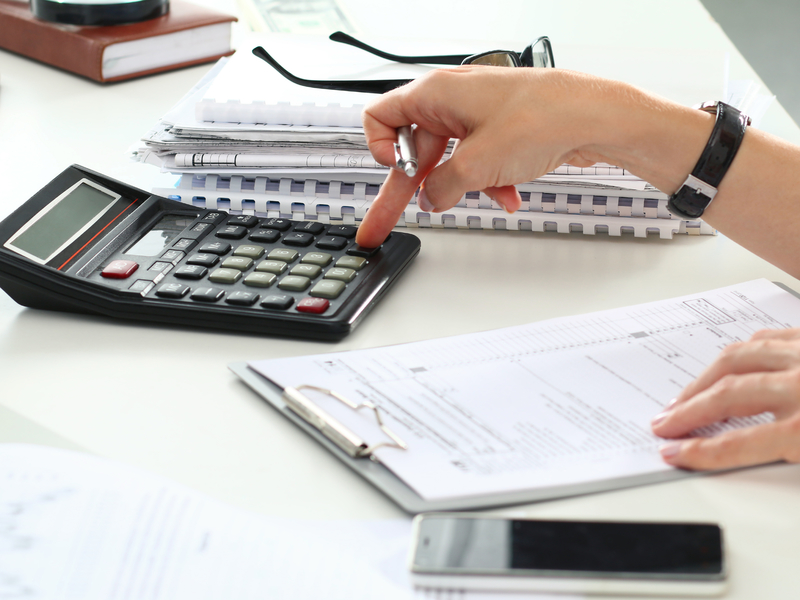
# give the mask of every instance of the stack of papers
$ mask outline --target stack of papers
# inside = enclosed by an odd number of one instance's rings
[[[351,223],[360,222],[390,170],[374,161],[366,145],[360,117],[363,106],[373,98],[369,94],[315,89],[293,84],[250,52],[253,47],[261,44],[290,72],[305,79],[410,79],[420,76],[432,67],[392,63],[322,37],[273,34],[252,38],[231,58],[220,61],[143,139],[144,144],[134,152],[137,159],[181,176],[177,189],[158,189],[153,192],[199,206],[254,213],[265,216]],[[631,233],[640,238],[652,233],[668,239],[676,233],[714,233],[705,223],[677,220],[666,210],[667,196],[621,168],[600,164],[585,169],[565,165],[537,180],[518,185],[523,201],[522,210],[510,216],[488,197],[477,191],[465,195],[455,208],[440,214],[425,213],[413,200],[397,225],[457,228],[488,228],[521,230],[620,234]],[[400,54],[474,52],[474,45],[450,42],[440,47],[420,48],[417,42],[410,48],[396,40],[373,43]]]

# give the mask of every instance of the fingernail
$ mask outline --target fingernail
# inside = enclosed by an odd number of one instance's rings
[[[419,191],[417,198],[417,204],[423,211],[430,212],[434,212],[434,207],[428,199],[424,188]]]
[[[682,442],[677,441],[673,441],[665,444],[660,447],[659,450],[660,453],[663,458],[670,458],[675,456],[681,451]]]
[[[677,404],[678,400],[677,398],[673,398],[673,399],[669,401],[664,410],[664,412],[667,412],[673,409],[676,404]]]
[[[513,214],[513,211],[510,211],[506,205],[496,197],[490,197],[492,201],[496,202],[505,212],[509,214]]]
[[[658,426],[660,424],[669,416],[666,411],[656,415],[656,416],[652,418],[651,422],[651,426],[654,427]]]

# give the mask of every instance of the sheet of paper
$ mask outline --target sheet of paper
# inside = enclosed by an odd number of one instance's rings
[[[119,463],[76,452],[23,444],[0,444],[0,598],[34,600],[315,600],[433,599],[492,600],[498,596],[448,591],[412,590],[404,566],[410,539],[410,520],[380,521],[318,521],[267,517],[232,508],[163,478]]]
[[[800,326],[800,299],[764,279],[692,296],[488,332],[383,348],[249,363],[251,367],[281,386],[315,385],[335,390],[354,401],[370,400],[383,411],[388,426],[410,446],[406,451],[386,447],[377,451],[379,459],[425,499],[439,499],[548,488],[671,470],[660,458],[656,449],[661,442],[650,431],[649,421],[729,343],[749,338],[758,329]],[[351,429],[373,442],[383,437],[366,411],[355,413],[338,402],[317,395],[312,398]],[[699,430],[698,435],[712,435],[724,429],[767,420],[772,415],[761,415]]]

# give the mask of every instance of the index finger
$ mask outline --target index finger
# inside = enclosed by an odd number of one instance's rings
[[[394,169],[390,171],[377,196],[372,202],[358,230],[356,240],[358,244],[367,247],[376,247],[382,243],[395,226],[420,184],[439,161],[447,147],[449,138],[436,136],[418,128],[415,132],[419,166],[415,177],[408,177],[404,172]]]

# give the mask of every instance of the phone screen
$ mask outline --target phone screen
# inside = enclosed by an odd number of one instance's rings
[[[710,524],[596,522],[554,521],[511,519],[443,517],[430,516],[421,520],[414,565],[422,571],[485,574],[522,574],[526,571],[546,571],[558,576],[559,572],[600,574],[606,576],[620,573],[647,576],[675,577],[692,579],[720,577],[723,573],[722,535],[719,526]]]

